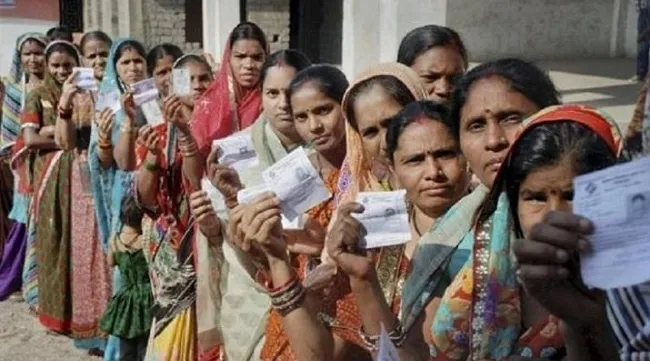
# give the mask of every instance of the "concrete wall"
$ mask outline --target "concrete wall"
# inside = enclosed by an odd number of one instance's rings
[[[527,0],[523,1],[503,0],[455,0],[447,2],[447,25],[452,27],[460,33],[466,43],[473,61],[480,61],[508,56],[515,56],[533,59],[553,59],[573,57],[610,56],[610,47],[612,32],[612,22],[616,0]]]
[[[186,51],[196,50],[200,48],[200,43],[187,43],[185,32],[185,0],[144,0],[143,4],[144,24],[144,37],[145,45],[149,48],[165,42],[174,44],[179,46]]]
[[[288,48],[290,40],[290,0],[248,0],[246,4],[247,20],[255,23],[260,26],[265,33],[268,41],[271,52]]]

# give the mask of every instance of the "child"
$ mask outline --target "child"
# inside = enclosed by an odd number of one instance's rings
[[[100,322],[100,328],[109,334],[120,338],[120,361],[142,361],[145,356],[150,326],[152,321],[151,309],[153,300],[149,276],[148,265],[143,251],[144,243],[142,235],[141,224],[143,213],[133,196],[127,196],[121,204],[120,219],[123,225],[119,233],[110,240],[110,248],[108,260],[109,264],[118,267],[122,277],[122,287],[112,298]]]

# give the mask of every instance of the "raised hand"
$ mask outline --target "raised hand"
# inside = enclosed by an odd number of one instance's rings
[[[257,245],[265,254],[269,262],[277,260],[285,260],[287,256],[287,246],[283,236],[283,230],[281,224],[281,215],[280,200],[272,193],[264,193],[256,198],[250,203],[244,206],[240,225],[242,232],[241,241],[243,250],[249,250],[253,246]]]
[[[139,129],[138,134],[137,142],[146,148],[152,153],[157,153],[159,150],[159,146],[160,138],[157,132],[149,125],[145,125]]]
[[[365,252],[359,249],[359,243],[364,229],[360,222],[351,215],[354,213],[362,213],[364,209],[362,205],[357,203],[347,203],[340,206],[337,212],[334,223],[327,235],[326,240],[326,247],[328,254],[344,272],[354,279],[366,281],[374,275],[374,265],[372,261]]]
[[[97,124],[98,128],[98,136],[103,142],[107,143],[111,143],[112,130],[114,121],[114,117],[113,112],[110,108],[106,108],[99,113],[98,118]]]
[[[221,233],[221,223],[213,207],[210,199],[206,192],[202,190],[196,191],[190,194],[189,200],[191,213],[203,234],[210,239],[217,239],[222,240]]]
[[[524,289],[539,302],[550,312],[570,325],[579,326],[595,324],[601,325],[605,314],[605,293],[597,290],[589,290],[584,284],[581,278],[578,258],[578,254],[589,252],[589,246],[586,236],[593,232],[593,224],[588,220],[572,213],[553,211],[547,214],[542,222],[533,227],[528,238],[516,240],[513,246],[513,250],[517,261],[517,276]]]
[[[128,119],[132,122],[134,122],[136,117],[136,106],[133,97],[133,93],[129,91],[126,91],[121,97],[121,105],[124,110],[126,114]]]
[[[163,112],[165,119],[169,122],[173,124],[182,132],[189,134],[190,130],[189,124],[191,115],[191,111],[189,111],[178,96],[173,94],[164,99],[163,104]]]
[[[220,191],[224,198],[228,201],[236,200],[237,194],[243,187],[239,175],[232,167],[224,165],[218,164],[217,161],[219,149],[217,148],[210,153],[207,159],[206,164],[207,174],[208,178],[214,187]]]
[[[77,71],[76,70],[71,73],[62,86],[62,92],[61,97],[59,103],[59,107],[66,110],[72,108],[72,101],[73,97],[76,93],[80,91],[80,89],[75,83],[75,79],[77,75]]]

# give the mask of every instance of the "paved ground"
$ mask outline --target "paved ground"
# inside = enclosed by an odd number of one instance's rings
[[[625,59],[608,59],[604,60],[562,61],[543,62],[539,65],[547,69],[563,95],[564,102],[586,103],[601,108],[610,113],[624,130],[631,118],[634,103],[641,85],[628,81],[634,70],[634,61]],[[25,361],[75,361],[100,360],[91,357],[73,347],[71,341],[65,337],[48,335],[40,326],[36,318],[29,314],[24,304],[11,301],[0,303],[0,361],[20,360]]]

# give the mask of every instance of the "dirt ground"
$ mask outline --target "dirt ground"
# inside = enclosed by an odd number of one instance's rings
[[[79,350],[74,347],[71,339],[64,336],[49,335],[39,323],[37,318],[30,313],[25,303],[12,300],[0,302],[0,361],[101,361],[101,358],[89,356],[85,351]]]

